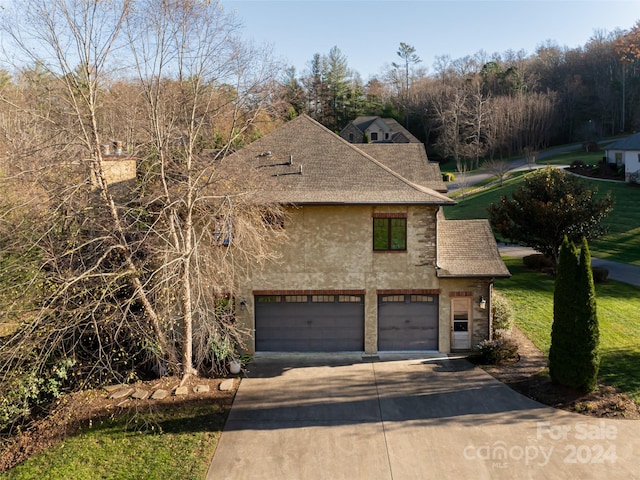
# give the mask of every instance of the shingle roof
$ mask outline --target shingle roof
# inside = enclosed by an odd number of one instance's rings
[[[640,133],[636,133],[614,142],[605,147],[605,150],[636,150],[640,151]]]
[[[420,185],[430,188],[443,193],[447,192],[446,184],[443,182],[441,172],[438,164],[434,162],[429,161],[423,144],[419,143],[403,143],[399,144],[389,143],[371,143],[369,144],[356,144],[357,148],[370,155],[385,165],[409,180]]]
[[[351,122],[354,125],[363,132],[377,119],[381,117],[375,116],[359,116]]]
[[[501,258],[492,232],[488,221],[484,219],[472,220],[446,220],[441,213],[438,218],[437,245],[437,273],[438,277],[509,277],[510,273]]]
[[[405,138],[407,142],[412,143],[423,143],[412,134],[404,127],[398,122],[394,119],[390,118],[381,118],[390,128],[393,133],[393,138],[401,136]]]
[[[266,183],[263,189],[266,200],[289,204],[423,204],[438,205],[455,204],[453,200],[430,188],[413,183],[369,155],[327,129],[306,115],[301,115],[278,129],[257,140],[228,157],[224,161],[244,161],[266,173]]]
[[[410,143],[422,143],[404,127],[393,118],[384,118],[377,116],[359,116],[348,124],[340,133],[341,134],[345,131],[349,124],[353,125],[359,129],[363,133],[378,119],[385,123],[390,129],[392,133],[392,142],[394,141]]]

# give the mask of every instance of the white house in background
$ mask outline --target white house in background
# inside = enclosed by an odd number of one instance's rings
[[[615,165],[619,167],[624,165],[625,169],[625,181],[640,183],[640,132],[614,142],[608,145],[605,149],[607,163]]]

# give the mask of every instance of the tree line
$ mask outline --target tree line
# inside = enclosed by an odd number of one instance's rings
[[[359,74],[348,67],[348,60],[336,45],[327,55],[315,53],[308,69],[297,76],[294,69],[289,69],[282,83],[291,114],[306,113],[336,132],[358,115],[377,115],[394,117],[425,142],[433,155],[453,159],[465,165],[477,165],[479,158],[500,158],[538,150],[552,144],[588,141],[637,130],[640,126],[640,62],[640,22],[628,31],[617,30],[610,32],[599,30],[582,46],[574,48],[562,47],[550,41],[542,43],[531,56],[522,51],[489,54],[483,51],[457,59],[445,55],[436,58],[432,73],[427,73],[415,48],[402,42],[394,57],[399,60],[384,67],[382,72],[364,82]]]

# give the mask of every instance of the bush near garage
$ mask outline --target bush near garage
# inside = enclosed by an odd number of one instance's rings
[[[493,365],[509,361],[519,359],[518,350],[518,344],[514,339],[509,336],[504,336],[490,340],[484,340],[477,345],[478,353],[476,357],[478,363],[488,365]]]

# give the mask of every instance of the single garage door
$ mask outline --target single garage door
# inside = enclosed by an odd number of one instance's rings
[[[438,295],[385,295],[378,295],[378,351],[405,351],[438,350]]]
[[[307,352],[364,351],[364,299],[362,295],[319,294],[321,295],[263,295],[255,297],[255,351]]]

